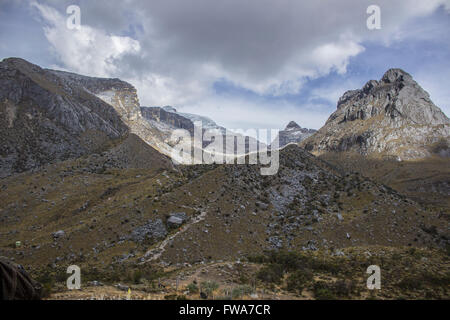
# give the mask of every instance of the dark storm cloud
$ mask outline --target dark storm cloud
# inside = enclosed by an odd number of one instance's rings
[[[33,6],[35,15],[42,21],[43,32],[48,42],[40,45],[44,51],[52,50],[54,65],[79,73],[122,78],[132,83],[138,88],[141,101],[148,105],[172,104],[198,110],[203,108],[216,109],[213,113],[219,117],[230,117],[230,112],[218,112],[222,110],[256,109],[263,104],[265,97],[298,94],[305,83],[314,79],[327,76],[331,73],[345,74],[350,61],[372,47],[368,43],[389,47],[405,38],[404,23],[421,16],[427,17],[441,5],[450,8],[450,0],[404,0],[400,1],[382,0],[375,1],[381,8],[382,30],[371,31],[366,28],[367,8],[373,0],[325,0],[321,1],[267,0],[155,0],[148,1],[128,0],[122,1],[92,0],[40,0]],[[252,92],[264,99],[251,101],[239,96],[218,97],[214,91],[214,85],[219,80],[243,90]],[[66,9],[69,4],[77,4],[81,8],[83,28],[76,32],[68,31],[65,25]],[[37,36],[36,31],[22,34],[20,38],[8,35],[8,44],[0,48],[1,52],[10,52],[5,48],[16,48]],[[3,0],[9,2],[20,3],[29,10],[29,1]],[[266,100],[265,112],[272,108],[273,100]],[[330,96],[337,97],[341,92],[330,92]],[[275,107],[287,110],[282,102]],[[271,121],[276,118],[271,114],[265,121]],[[408,39],[413,34],[418,30],[409,30]]]

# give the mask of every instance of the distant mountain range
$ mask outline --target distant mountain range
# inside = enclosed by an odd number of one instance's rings
[[[282,147],[288,145],[286,144],[295,143],[299,143],[309,137],[313,135],[317,130],[313,129],[308,129],[300,127],[296,122],[292,121],[286,126],[285,130],[280,131],[278,136],[279,140],[279,146]]]
[[[243,150],[244,152],[240,155],[251,152],[256,152],[260,148],[265,147],[265,144],[256,140],[255,138],[243,135],[229,130],[216,124],[214,121],[207,117],[197,115],[188,113],[179,113],[174,107],[168,106],[163,107],[141,107],[141,115],[153,126],[158,128],[164,136],[164,140],[168,142],[169,146],[173,144],[170,138],[175,129],[184,129],[188,131],[193,138],[194,134],[195,125],[201,123],[202,134],[204,134],[207,130],[213,133],[216,132],[224,136],[223,143],[224,147],[223,152],[225,154],[239,154],[238,150]],[[236,139],[236,144],[234,149],[227,148],[225,138],[225,134],[232,134],[240,139]],[[210,151],[214,141],[208,141],[204,140],[202,146],[205,151]]]
[[[35,278],[52,280],[66,274],[67,266],[77,264],[83,271],[83,279],[121,284],[125,281],[147,291],[156,274],[162,282],[172,276],[175,284],[182,273],[198,280],[207,278],[212,266],[219,268],[216,279],[224,289],[250,283],[266,290],[285,290],[298,297],[288,286],[313,291],[324,288],[322,279],[332,279],[334,292],[341,292],[346,285],[333,279],[349,280],[358,288],[350,296],[364,299],[366,266],[383,261],[383,278],[393,280],[375,294],[390,298],[412,292],[416,297],[425,297],[431,292],[435,298],[448,298],[446,265],[450,240],[448,221],[450,174],[448,153],[449,119],[432,103],[425,91],[406,73],[398,69],[389,70],[380,81],[370,81],[360,90],[348,91],[339,101],[337,110],[320,130],[304,129],[292,121],[280,133],[279,170],[272,176],[260,175],[261,164],[183,165],[168,157],[173,145],[171,135],[177,128],[193,132],[197,120],[202,122],[202,128],[221,132],[227,130],[206,117],[177,112],[173,107],[141,107],[135,87],[118,79],[95,78],[41,68],[22,59],[12,58],[0,61],[0,255],[13,259],[26,267]],[[309,283],[296,271],[306,263]],[[251,137],[244,137],[245,151],[249,151]],[[251,261],[268,261],[262,269]],[[422,281],[420,287],[409,288],[415,281]],[[396,161],[429,157],[420,161]],[[143,275],[150,275],[144,283],[139,282]],[[268,252],[279,253],[279,260],[275,255],[265,256]],[[210,145],[206,143],[200,147],[207,151]]]
[[[195,121],[202,122],[203,132],[207,129],[225,133],[225,129],[207,117],[186,113],[181,113],[171,106],[161,107],[140,107],[137,91],[132,85],[118,79],[108,79],[88,77],[66,72],[43,69],[22,59],[8,58],[0,63],[1,137],[1,175],[31,169],[46,163],[74,157],[103,150],[113,141],[133,132],[148,145],[170,157],[174,141],[170,141],[172,132],[177,129],[185,129],[193,134]],[[448,143],[450,135],[450,122],[444,113],[432,103],[429,96],[413,79],[409,74],[399,69],[388,70],[380,81],[371,80],[361,89],[346,92],[339,100],[337,109],[319,131],[302,128],[292,120],[283,131],[279,132],[279,147],[292,143],[299,143],[307,150],[316,154],[331,152],[353,152],[364,155],[382,157],[388,156],[400,159],[411,159],[427,157],[433,154],[448,155]],[[257,151],[254,145],[265,146],[251,137],[245,137],[245,153]],[[224,153],[236,153],[237,147],[233,150],[224,149]],[[209,142],[204,142],[202,148],[208,150]]]

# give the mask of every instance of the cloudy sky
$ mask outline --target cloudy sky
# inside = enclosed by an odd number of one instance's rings
[[[141,105],[150,106],[172,105],[181,111],[209,116],[221,125],[234,129],[265,128],[282,128],[292,119],[304,127],[319,129],[335,109],[337,100],[345,91],[362,87],[369,79],[379,79],[388,68],[399,67],[410,73],[430,94],[432,99],[446,114],[450,115],[450,0],[326,0],[322,1],[278,0],[155,0],[148,1],[128,0],[49,0],[43,1],[15,0],[0,0],[0,59],[13,56],[20,57],[43,67],[61,69],[87,75],[103,77],[117,77],[132,83],[138,90]],[[368,30],[366,22],[368,5],[378,5],[381,10],[381,30]],[[73,4],[81,8],[81,28],[77,30],[67,28],[67,7]]]

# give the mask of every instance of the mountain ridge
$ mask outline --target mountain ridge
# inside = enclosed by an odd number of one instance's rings
[[[136,145],[141,145],[142,155],[148,156],[148,161],[166,167],[170,167],[167,159],[157,153],[151,146],[143,145],[139,142],[140,138],[134,135],[124,120],[128,119],[120,114],[112,105],[97,97],[96,92],[116,87],[120,87],[133,94],[133,86],[118,79],[92,78],[61,71],[43,69],[20,58],[8,58],[0,62],[0,170],[0,178],[61,161],[97,154],[109,154],[111,159],[102,158],[106,164],[124,167],[130,166],[121,158],[131,158],[118,151],[131,149]],[[129,164],[143,166],[142,160],[134,158]]]
[[[442,140],[449,142],[450,136],[450,120],[431,100],[429,95],[406,71],[396,68],[387,70],[380,80],[370,80],[361,89],[346,91],[338,101],[336,110],[328,119],[323,127],[315,134],[301,143],[303,147],[315,154],[322,154],[328,152],[354,152],[368,156],[392,156],[402,160],[423,158],[433,155],[432,146]]]

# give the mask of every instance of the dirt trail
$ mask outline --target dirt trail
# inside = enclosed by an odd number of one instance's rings
[[[170,236],[164,240],[158,245],[154,248],[149,250],[145,253],[144,258],[149,258],[139,264],[144,264],[153,261],[157,260],[164,252],[166,247],[170,242],[172,240],[180,234],[184,233],[187,230],[193,225],[202,221],[205,219],[207,212],[205,211],[206,212],[201,212],[201,214],[195,217],[188,223],[183,226],[174,234]]]

